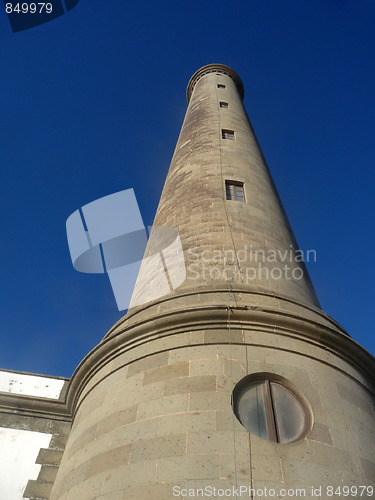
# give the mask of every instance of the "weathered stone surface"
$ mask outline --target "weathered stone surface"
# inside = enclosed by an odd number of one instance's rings
[[[89,478],[93,476],[109,470],[116,469],[121,466],[125,465],[129,462],[130,454],[130,445],[125,445],[114,449],[97,455],[89,461],[86,474],[86,478]]]
[[[36,463],[40,464],[53,465],[58,465],[60,464],[63,453],[64,452],[60,450],[48,449],[41,449],[37,458]]]
[[[131,462],[138,462],[155,458],[181,456],[186,453],[187,439],[187,433],[181,434],[174,434],[151,439],[137,441],[131,445]]]
[[[163,394],[164,396],[168,396],[176,394],[197,392],[216,391],[216,376],[205,376],[197,376],[187,377],[171,380],[166,381]]]
[[[375,484],[375,461],[370,461],[360,456],[360,460],[361,464],[365,477],[367,481],[371,482],[371,484]]]
[[[53,484],[52,482],[37,481],[31,480],[28,483],[24,493],[24,498],[43,500],[49,500]]]
[[[308,438],[309,440],[318,441],[327,444],[331,445],[334,443],[333,442],[329,428],[325,425],[317,422],[314,422],[314,424],[313,428],[309,434],[308,433]]]
[[[144,373],[143,380],[143,386],[148,384],[165,380],[174,379],[181,377],[185,377],[189,375],[189,362],[182,362],[173,364],[148,370]]]

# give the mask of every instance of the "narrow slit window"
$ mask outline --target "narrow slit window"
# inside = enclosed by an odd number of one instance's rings
[[[234,141],[235,139],[234,132],[235,131],[231,130],[222,129],[222,138]]]
[[[220,104],[220,108],[228,108],[228,103],[226,102],[221,101]]]
[[[226,88],[225,87],[225,85],[223,84],[217,84],[217,88],[222,89]]]
[[[226,196],[227,200],[232,200],[237,201],[244,202],[244,187],[243,183],[234,181],[225,181],[226,187]]]

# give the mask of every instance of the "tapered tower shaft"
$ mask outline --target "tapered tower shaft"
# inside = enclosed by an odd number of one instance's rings
[[[186,279],[177,292],[202,289],[225,288],[229,282],[246,290],[265,292],[295,299],[303,303],[320,307],[317,298],[270,174],[243,105],[243,85],[238,75],[228,67],[221,65],[209,65],[196,72],[190,80],[187,91],[189,105],[161,197],[154,224],[158,226],[169,226],[177,229],[183,246],[186,271]],[[149,265],[139,277],[134,299],[144,292],[144,288],[152,288],[154,275]],[[182,265],[178,259],[175,266]]]

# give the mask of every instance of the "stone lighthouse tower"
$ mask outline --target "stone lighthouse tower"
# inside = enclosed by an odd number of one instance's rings
[[[212,64],[197,70],[187,87],[188,108],[156,214],[154,227],[171,227],[178,232],[183,252],[164,252],[164,272],[168,275],[169,293],[143,304],[139,298],[157,284],[160,276],[153,270],[152,259],[141,270],[133,296],[134,307],[111,329],[100,344],[82,361],[71,381],[67,399],[73,415],[73,425],[52,492],[51,500],[167,500],[175,498],[281,498],[297,496],[329,498],[349,491],[351,498],[372,498],[371,488],[375,481],[375,360],[321,309],[303,261],[291,229],[242,102],[244,90],[240,77],[226,65]],[[172,280],[183,262],[184,282],[175,288]],[[150,244],[146,255],[163,251]]]

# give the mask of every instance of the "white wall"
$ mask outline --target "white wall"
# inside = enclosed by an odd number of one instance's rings
[[[52,434],[48,434],[23,430],[0,428],[0,500],[22,500],[24,491],[29,479],[37,479],[41,466],[34,463],[41,448],[48,448]]]
[[[64,384],[64,380],[56,379],[42,376],[14,373],[15,372],[0,371],[0,391],[5,392],[54,399],[58,399]]]

